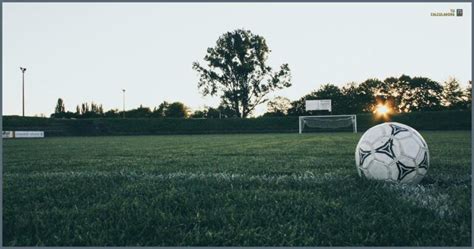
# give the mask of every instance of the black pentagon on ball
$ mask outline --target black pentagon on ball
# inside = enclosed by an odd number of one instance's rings
[[[393,140],[390,138],[386,143],[375,149],[376,154],[377,153],[381,153],[384,154],[393,159],[395,158],[395,154],[393,150]]]
[[[399,171],[398,179],[396,180],[400,181],[409,174],[414,171],[415,171],[415,167],[411,167],[407,166],[402,163],[398,161],[397,160],[396,164]]]
[[[405,132],[409,132],[408,129],[404,128],[403,127],[392,124],[390,124],[391,129],[392,127],[391,135],[394,136],[398,134],[398,133]]]

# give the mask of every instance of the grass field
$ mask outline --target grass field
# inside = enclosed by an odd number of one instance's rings
[[[237,246],[322,246],[370,245],[414,246],[471,246],[471,131],[454,132],[422,132],[431,151],[431,168],[422,183],[416,186],[399,185],[363,180],[357,174],[354,163],[354,149],[361,134],[340,133],[324,134],[285,134],[154,136],[50,138],[39,140],[4,140],[3,179],[3,243],[7,246],[59,245],[66,246],[133,246],[137,245],[158,246],[195,246],[214,245]]]

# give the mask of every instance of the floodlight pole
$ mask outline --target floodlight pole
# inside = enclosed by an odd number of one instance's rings
[[[125,118],[125,91],[127,90],[123,89],[122,88],[123,94],[123,118]]]
[[[20,67],[20,69],[22,72],[22,115],[24,118],[25,114],[25,102],[24,98],[25,100],[24,89],[24,76],[26,69],[27,68]]]

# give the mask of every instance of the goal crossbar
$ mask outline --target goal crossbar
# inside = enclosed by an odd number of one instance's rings
[[[353,126],[353,132],[357,134],[357,118],[355,114],[351,115],[326,115],[304,116],[299,116],[299,133],[301,134],[305,126],[311,127],[312,124],[314,128],[330,128],[330,123],[334,121],[335,128],[341,128],[344,127]],[[335,123],[339,121],[343,121],[338,123]],[[320,125],[324,123],[326,125]],[[336,125],[340,125],[339,127]],[[311,126],[310,124],[311,121]]]

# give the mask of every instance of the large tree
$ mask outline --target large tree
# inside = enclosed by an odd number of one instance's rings
[[[279,69],[275,71],[267,64],[267,60],[268,56],[271,51],[267,45],[266,41],[262,36],[256,35],[248,30],[239,29],[234,31],[223,34],[217,41],[215,47],[207,49],[207,53],[204,59],[207,65],[203,66],[197,62],[193,62],[193,69],[197,71],[200,75],[198,86],[204,96],[208,95],[213,96],[219,95],[225,105],[233,109],[238,117],[246,117],[254,111],[255,107],[267,101],[266,95],[274,90],[286,88],[291,86],[291,74],[288,64],[281,65]]]

